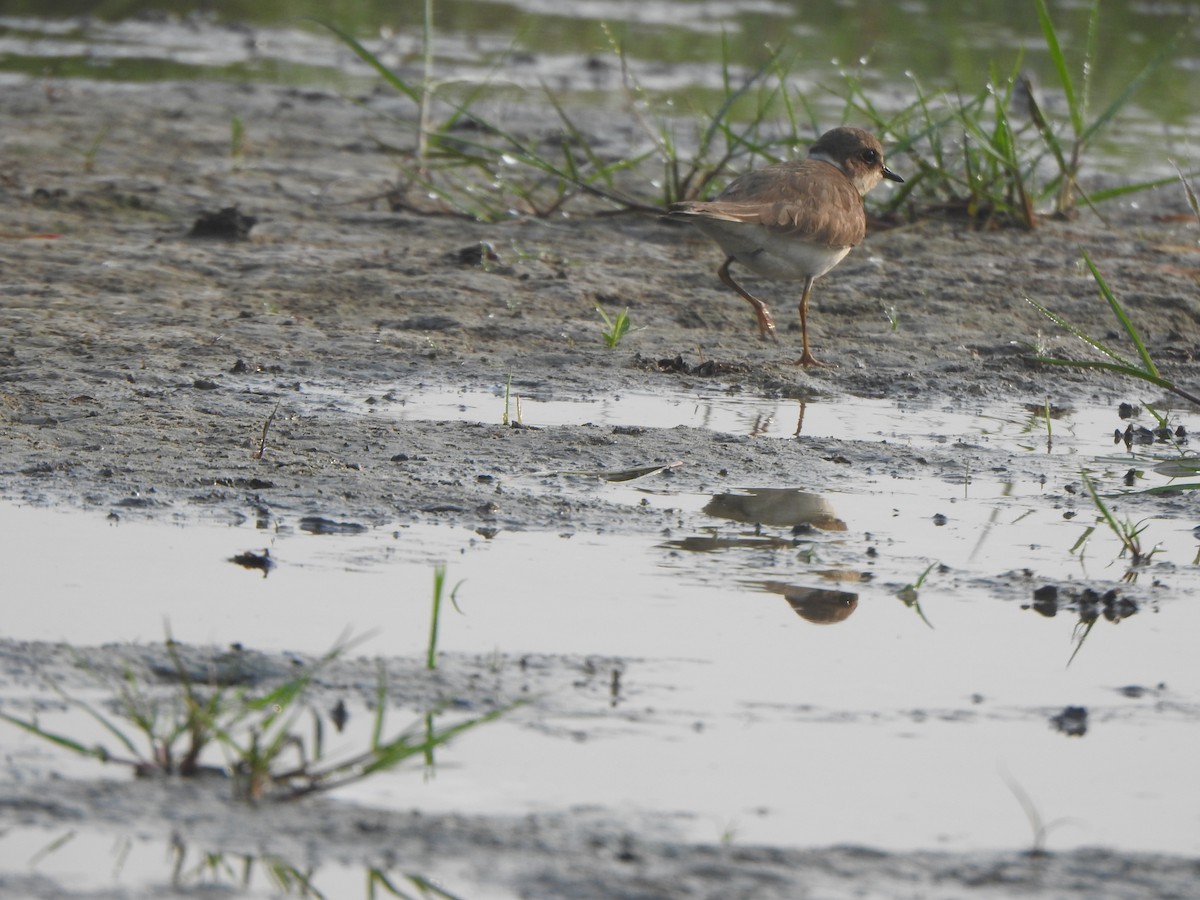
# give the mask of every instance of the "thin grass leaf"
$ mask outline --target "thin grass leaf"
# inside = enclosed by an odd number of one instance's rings
[[[1200,459],[1194,457],[1181,459],[1166,460],[1155,465],[1152,470],[1157,473],[1171,478],[1182,477],[1188,477],[1200,474]]]
[[[351,35],[332,23],[324,20],[312,18],[308,20],[329,30],[383,78],[385,82],[415,102],[418,106],[422,105],[424,92],[420,89],[412,86],[379,60],[375,54],[368,50],[355,38]]]
[[[378,665],[375,714],[373,720],[370,743],[370,747],[373,752],[381,745],[383,729],[386,715],[387,697],[387,691],[386,672],[384,664],[381,660]]]
[[[647,154],[607,162],[601,158],[583,133],[575,124],[557,97],[543,84],[543,92],[553,107],[567,133],[567,140],[562,141],[566,180],[576,185],[601,179],[610,190],[615,190],[614,176],[620,172],[634,168],[646,158]],[[577,147],[582,151],[587,161],[594,168],[594,176],[586,180],[570,151],[572,147]]]
[[[86,702],[72,698],[67,698],[71,704],[81,709],[117,739],[133,756],[141,758],[142,754],[138,750],[134,742],[123,730],[118,727],[106,716]],[[146,730],[146,735],[153,740],[154,734]]]
[[[132,764],[132,762],[115,758],[101,745],[87,746],[67,736],[45,730],[34,722],[29,721],[0,712],[0,719],[26,731],[31,734],[58,746],[83,756],[95,758],[103,762],[117,762]]]
[[[1152,59],[1131,79],[1127,83],[1122,91],[1084,131],[1076,130],[1079,147],[1086,146],[1115,116],[1120,109],[1126,105],[1134,93],[1138,91],[1158,68],[1174,53],[1182,36],[1190,32],[1190,28],[1180,28]],[[1040,4],[1045,0],[1037,0]]]
[[[1036,357],[1039,363],[1085,369],[1099,369],[1109,371],[1147,382],[1176,393],[1180,392],[1176,385],[1168,380],[1160,377],[1153,377],[1142,369],[1132,365],[1123,365],[1101,361],[1074,360],[1050,357]]]
[[[1192,210],[1198,221],[1200,221],[1200,203],[1191,185],[1178,165],[1172,159],[1171,163],[1178,175],[1179,179],[1183,186],[1188,203]]]
[[[459,590],[465,582],[465,578],[457,582],[451,590],[449,599],[455,611],[461,615],[465,615],[458,603],[457,597]]]
[[[428,757],[436,747],[445,744],[458,735],[495,720],[516,708],[525,705],[525,701],[518,701],[510,705],[497,709],[439,731],[430,731],[425,734],[409,730],[389,741],[380,743],[369,751],[339,762],[317,767],[306,773],[307,783],[294,789],[288,796],[294,798],[318,791],[328,791],[359,781],[376,773],[394,768],[414,757]]]
[[[404,877],[420,892],[422,896],[438,898],[442,900],[462,900],[462,898],[445,890],[426,877],[416,873],[406,873]]]
[[[1035,0],[1036,9],[1048,52],[1066,99],[1074,133],[1079,136],[1083,131],[1084,111],[1076,94],[1067,64],[1053,22],[1050,17],[1045,0]]]
[[[1025,297],[1027,302],[1057,325],[1072,334],[1098,351],[1116,361],[1123,372],[1145,374],[1135,364],[1100,341],[1083,332],[1063,317],[1031,298]],[[1060,364],[1077,364],[1067,360],[1055,360],[1039,357],[1039,361]],[[1095,366],[1117,368],[1108,364],[1096,363]],[[1091,363],[1081,362],[1077,365],[1092,367]]]
[[[1175,176],[1166,176],[1151,180],[1138,182],[1095,191],[1086,196],[1095,204],[1130,194],[1140,192],[1169,184],[1175,180]]]
[[[795,106],[791,97],[786,88],[788,71],[782,64],[780,58],[782,51],[782,47],[778,50],[773,50],[771,58],[771,71],[780,86],[779,94],[784,110],[784,116],[788,124],[790,133],[795,134],[800,132]],[[815,133],[820,134],[816,129],[816,122],[810,122]],[[811,113],[811,109],[806,105],[806,113]]]
[[[674,469],[685,465],[680,459],[671,463],[617,470],[549,470],[531,473],[522,477],[543,478],[562,475],[584,477],[595,477],[614,482],[621,482],[628,481]]]
[[[461,896],[449,892],[435,884],[423,876],[413,873],[402,873],[399,877],[413,885],[420,891],[422,896],[440,898],[444,900],[464,900]],[[392,883],[384,872],[378,869],[370,869],[368,877],[368,899],[373,900],[376,896],[376,889],[381,888],[391,896],[405,900],[410,900],[410,895]]]
[[[1068,660],[1066,666],[1069,667],[1079,652],[1095,624],[1098,619],[1092,619],[1085,623],[1081,622],[1078,624],[1072,637],[1076,644],[1075,648]]]
[[[718,108],[717,112],[712,115],[708,126],[703,133],[700,143],[701,156],[706,152],[735,103],[748,93],[752,86],[760,82],[767,74],[775,69],[781,50],[774,50],[766,62],[753,73],[747,77],[740,87],[730,92],[727,82],[725,93],[725,98]],[[723,52],[728,52],[726,47]]]
[[[1200,490],[1200,483],[1182,483],[1178,484],[1161,485],[1147,488],[1131,493],[1160,494],[1166,494]]]
[[[378,748],[373,754],[373,758],[361,768],[361,777],[393,768],[410,757],[443,745],[459,735],[493,721],[508,713],[514,707],[510,706],[494,710],[475,718],[461,722],[425,737],[418,743],[414,743],[411,735],[402,735]]]
[[[1026,79],[1030,115],[1044,142],[1054,156],[1059,172],[1064,173],[1069,172],[1069,165],[1061,142],[1042,112],[1034,94],[1032,85]],[[1047,186],[1047,190],[1052,191],[1054,185],[1062,178],[1062,174]]]
[[[1102,294],[1108,302],[1118,320],[1137,350],[1147,372],[1155,379],[1161,377],[1136,329],[1085,249],[1081,253]]]
[[[312,740],[314,760],[319,760],[324,757],[325,740],[324,737],[324,725],[323,718],[317,710],[310,710],[313,722],[313,736]]]
[[[431,671],[437,667],[437,647],[441,605],[446,575],[446,565],[440,562],[435,565],[430,631],[427,645],[426,668]]]
[[[1097,58],[1100,14],[1100,0],[1094,0],[1089,13],[1082,68],[1083,81],[1080,93],[1080,106],[1085,116],[1090,107],[1091,91],[1093,81],[1092,76]]]
[[[1129,553],[1132,562],[1135,566],[1154,553],[1146,554],[1141,550],[1139,537],[1146,525],[1134,526],[1127,519],[1125,523],[1118,522],[1101,497],[1090,477],[1085,472],[1081,472],[1081,478],[1093,502],[1106,524],[1121,543],[1125,551]]]
[[[486,130],[507,144],[506,152],[522,163],[556,177],[560,177],[575,184],[583,191],[625,209],[658,213],[662,211],[660,207],[647,205],[624,195],[617,191],[606,190],[586,181],[580,182],[573,181],[565,170],[532,150],[515,136],[490,123]],[[498,155],[500,151],[481,143],[465,139],[459,139],[464,146],[480,150],[484,152]],[[647,157],[644,156],[635,161],[631,165]]]

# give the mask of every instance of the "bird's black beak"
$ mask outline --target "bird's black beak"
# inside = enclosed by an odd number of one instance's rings
[[[899,183],[903,183],[904,179],[900,176],[885,166],[882,171],[883,178]]]

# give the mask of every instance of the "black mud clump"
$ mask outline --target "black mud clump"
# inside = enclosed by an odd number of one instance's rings
[[[189,238],[239,241],[248,239],[250,231],[257,222],[257,218],[241,213],[237,206],[230,206],[217,211],[204,211],[199,214],[188,234]]]
[[[1052,726],[1065,735],[1072,737],[1081,737],[1086,734],[1088,727],[1088,712],[1085,707],[1067,706],[1059,713],[1051,717],[1050,721]]]
[[[1135,615],[1139,610],[1139,604],[1135,599],[1122,595],[1120,591],[1114,588],[1102,593],[1090,587],[1066,589],[1053,584],[1046,584],[1034,590],[1032,602],[1022,605],[1026,609],[1031,609],[1043,616],[1049,618],[1056,616],[1059,611],[1075,612],[1083,623],[1093,622],[1102,615],[1109,622],[1117,622]]]

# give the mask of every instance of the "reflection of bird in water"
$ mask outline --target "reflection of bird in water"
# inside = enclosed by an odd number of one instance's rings
[[[834,624],[844,621],[854,612],[858,604],[858,594],[828,589],[807,588],[776,581],[764,581],[755,583],[764,590],[783,595],[793,610],[802,618],[814,624]]]
[[[702,511],[708,515],[739,522],[779,527],[794,527],[800,525],[810,525],[825,531],[847,531],[847,524],[838,518],[829,502],[819,495],[795,489],[785,488],[756,488],[739,492],[714,495]]]
[[[700,553],[707,553],[733,549],[764,549],[777,550],[794,549],[796,545],[794,540],[770,536],[751,536],[740,535],[731,537],[709,536],[691,536],[666,542],[661,546],[677,550]]]

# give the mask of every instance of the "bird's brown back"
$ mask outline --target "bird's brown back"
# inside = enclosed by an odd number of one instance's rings
[[[832,248],[852,247],[861,241],[866,234],[866,219],[860,195],[850,180],[838,169],[821,160],[806,159],[781,163],[747,173],[736,179],[712,201],[675,204],[672,213],[750,225],[759,225],[779,234],[785,234]]]

